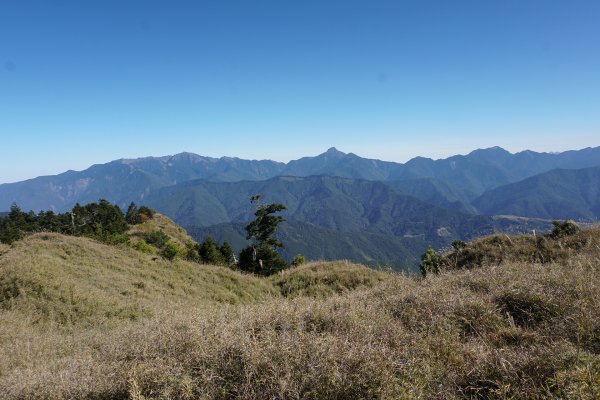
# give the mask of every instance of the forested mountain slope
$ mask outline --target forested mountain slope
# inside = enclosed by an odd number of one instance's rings
[[[490,215],[505,214],[544,218],[565,219],[600,220],[600,167],[575,170],[558,169],[491,190],[473,201],[473,205],[479,209],[482,213]]]

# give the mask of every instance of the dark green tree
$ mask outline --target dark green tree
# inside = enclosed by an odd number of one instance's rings
[[[420,268],[421,272],[424,277],[431,273],[438,273],[440,264],[442,260],[442,256],[430,246],[429,246],[427,250],[422,254],[421,259]]]
[[[225,260],[215,240],[210,236],[206,236],[204,241],[202,242],[198,251],[200,258],[203,263],[215,265],[220,265],[225,264]]]
[[[228,241],[224,241],[220,248],[219,249],[222,255],[225,265],[230,266],[234,264],[235,263],[235,259],[234,252],[232,247]]]
[[[119,207],[111,204],[106,200],[102,199],[97,203],[91,203],[84,206],[78,204],[71,210],[73,234],[87,236],[100,240],[113,242],[119,235],[123,235],[129,228],[125,217]]]
[[[288,267],[289,266],[282,258],[276,249],[284,246],[278,239],[273,236],[279,223],[284,222],[284,217],[272,214],[288,209],[282,204],[264,204],[260,203],[260,195],[251,196],[251,202],[256,206],[255,219],[246,226],[247,238],[254,242],[242,251],[240,255],[239,265],[240,269],[262,275],[270,275]]]
[[[40,231],[49,232],[70,233],[70,219],[67,214],[56,214],[52,211],[41,211],[37,216],[36,225]]]
[[[260,204],[260,195],[251,196],[251,201],[257,208],[255,215],[256,219],[245,227],[247,234],[247,239],[253,239],[259,244],[266,244],[275,247],[283,247],[283,244],[273,236],[279,223],[285,221],[283,217],[272,215],[272,214],[288,209],[282,204]]]
[[[143,238],[146,243],[151,245],[159,249],[163,248],[170,238],[170,237],[161,230],[149,232],[143,234]]]
[[[26,218],[26,213],[22,212],[16,203],[12,203],[9,214],[5,217],[0,219],[0,242],[9,244],[22,238],[26,232],[30,231],[30,228],[27,223]]]
[[[128,224],[133,225],[135,225],[141,223],[141,219],[137,205],[133,202],[132,201],[130,205],[129,206],[125,215],[125,218]]]

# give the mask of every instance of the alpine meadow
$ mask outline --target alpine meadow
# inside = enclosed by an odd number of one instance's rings
[[[221,1],[7,0],[0,2],[0,400],[226,400],[426,400],[600,400],[600,2],[591,0],[560,1],[524,0],[485,1],[237,0]]]

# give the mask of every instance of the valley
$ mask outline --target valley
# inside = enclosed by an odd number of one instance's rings
[[[453,240],[464,240],[496,232],[521,233],[549,231],[552,219],[574,219],[585,224],[597,220],[600,201],[597,188],[600,147],[560,153],[539,153],[528,151],[512,154],[496,146],[439,160],[416,157],[404,164],[363,158],[331,148],[318,156],[302,158],[285,163],[239,159],[230,157],[214,158],[184,152],[173,156],[126,159],[95,165],[81,172],[70,171],[54,176],[40,177],[17,183],[0,185],[0,209],[7,209],[14,201],[23,209],[65,211],[77,203],[92,202],[102,198],[125,208],[133,201],[149,205],[184,227],[200,242],[208,232],[220,241],[228,240],[237,252],[247,244],[242,228],[251,218],[253,210],[248,199],[259,192],[266,201],[285,204],[288,209],[284,214],[286,222],[278,234],[287,245],[282,251],[287,260],[300,253],[312,260],[334,260],[343,258],[377,267],[391,267],[397,270],[415,271],[420,255],[429,244],[441,250],[448,247]]]

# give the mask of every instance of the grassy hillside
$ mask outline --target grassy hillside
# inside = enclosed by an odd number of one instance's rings
[[[130,225],[127,233],[131,245],[135,248],[143,251],[149,254],[159,254],[160,250],[155,246],[149,245],[146,241],[147,235],[155,234],[160,232],[166,236],[170,242],[175,244],[179,250],[179,258],[185,258],[186,253],[190,247],[192,247],[195,242],[193,238],[189,236],[185,229],[176,224],[169,218],[159,213],[155,213],[153,218],[147,220],[142,223],[134,225]]]
[[[224,268],[200,265],[183,261],[170,262],[129,248],[104,245],[89,239],[46,233],[31,235],[26,240],[17,242],[0,258],[0,308],[14,312],[33,313],[38,320],[63,325],[96,325],[100,322],[118,320],[134,320],[154,315],[156,310],[168,304],[189,307],[212,302],[228,303],[232,304],[254,302],[275,292],[270,284],[250,276],[244,276]]]
[[[40,233],[0,250],[0,300],[0,390],[4,398],[101,398],[105,399],[230,398],[332,399],[349,398],[541,398],[567,398],[596,399],[600,391],[600,247],[594,245],[600,233],[593,230],[581,233],[587,248],[544,263],[531,262],[519,257],[488,260],[424,279],[373,270],[346,262],[308,264],[269,278],[257,278],[221,268],[178,261],[167,262],[126,247],[107,246],[87,239]]]

